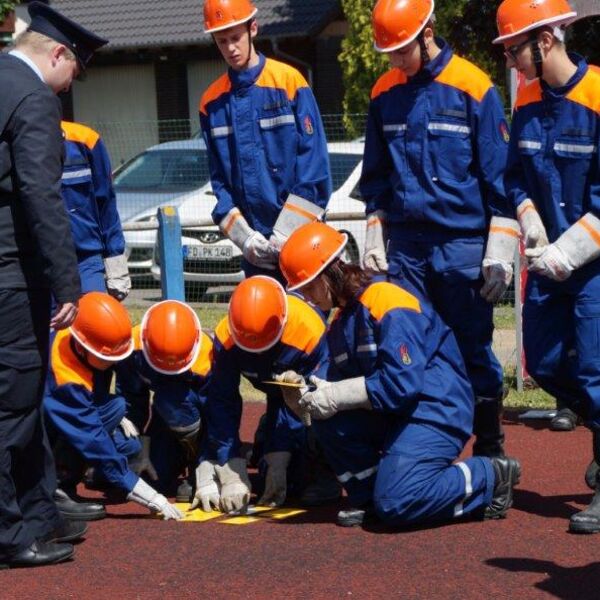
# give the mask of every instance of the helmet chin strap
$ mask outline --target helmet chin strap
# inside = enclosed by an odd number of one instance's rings
[[[248,51],[248,55],[244,65],[244,68],[248,68],[248,66],[250,62],[252,54],[252,46],[251,27],[252,19],[248,21],[247,22],[247,30],[249,47]]]
[[[430,59],[424,38],[424,29],[419,33],[418,40],[420,49],[421,61],[421,68],[425,67],[430,61]]]
[[[533,60],[536,68],[536,76],[541,80],[543,73],[543,59],[542,55],[537,39],[537,35],[531,35],[531,48]]]

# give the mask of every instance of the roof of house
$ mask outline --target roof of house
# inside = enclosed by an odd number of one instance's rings
[[[51,0],[50,4],[62,13],[110,40],[107,49],[130,49],[163,46],[178,46],[190,44],[207,44],[211,38],[202,32],[203,19],[202,0],[179,0],[168,2],[163,0],[66,0]],[[315,35],[340,14],[339,0],[254,0],[258,9],[259,37],[297,37]]]

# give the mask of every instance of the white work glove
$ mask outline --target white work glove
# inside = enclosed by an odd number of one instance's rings
[[[164,520],[168,520],[172,519],[177,520],[183,518],[183,514],[173,505],[168,502],[167,498],[162,495],[140,478],[137,482],[132,491],[127,495],[127,499],[135,502],[149,509],[153,512],[161,512]]]
[[[120,301],[126,298],[131,289],[131,281],[128,270],[126,254],[104,258],[105,276],[107,291],[110,295]]]
[[[525,253],[529,261],[529,270],[556,281],[563,281],[569,278],[575,270],[600,257],[600,229],[600,220],[591,213],[587,213],[570,227],[553,243],[541,248],[527,249]]]
[[[264,457],[267,467],[265,486],[264,492],[258,503],[265,506],[276,507],[281,506],[285,501],[287,493],[287,469],[291,460],[291,453],[286,451],[279,451],[275,452],[266,453]]]
[[[277,269],[278,265],[278,256],[279,250],[270,244],[264,236],[259,231],[254,231],[246,240],[243,245],[242,250],[243,255],[246,260],[252,264],[258,267],[271,270]]]
[[[139,432],[135,424],[126,417],[123,417],[119,424],[126,438],[130,438],[132,437],[136,438],[139,436]]]
[[[151,441],[149,436],[141,436],[140,440],[142,448],[139,454],[130,460],[130,469],[140,476],[143,473],[147,474],[149,478],[154,481],[158,480],[158,475],[150,459],[150,447]]]
[[[262,234],[252,229],[241,213],[238,208],[232,208],[219,224],[221,231],[235,244],[240,248],[245,259],[252,264],[259,267],[274,270],[278,267],[278,252],[266,239]]]
[[[269,244],[279,253],[284,243],[294,231],[303,225],[320,219],[324,213],[324,209],[310,201],[294,194],[289,194],[283,206],[273,227],[273,232],[269,239]]]
[[[306,383],[303,376],[292,370],[288,370],[281,374],[275,375],[274,380],[286,383],[301,384],[302,387],[288,387],[282,386],[281,391],[285,402],[288,407],[302,422],[306,427],[311,425],[310,413],[307,410],[300,407],[299,401],[303,394],[310,390]]]
[[[245,458],[234,458],[222,465],[215,464],[215,470],[221,487],[220,506],[222,512],[231,513],[229,512],[240,511],[245,512],[250,501],[251,485],[248,477]]]
[[[524,244],[526,249],[545,247],[549,244],[548,238],[545,227],[537,210],[531,199],[525,199],[517,208],[517,218],[520,226]]]
[[[321,420],[330,418],[339,411],[359,409],[372,409],[372,404],[369,400],[364,377],[357,377],[334,382],[330,382],[311,375],[310,382],[316,386],[316,390],[306,392],[299,401],[300,407],[307,410],[313,419]]]
[[[491,220],[485,255],[482,264],[482,272],[484,279],[484,284],[480,291],[481,296],[490,303],[495,303],[500,299],[510,284],[513,274],[512,264],[518,243],[519,235],[519,228],[517,220],[494,216]]]
[[[363,263],[365,268],[378,272],[387,272],[388,266],[386,247],[387,242],[386,221],[387,216],[385,212],[381,210],[377,210],[369,215],[367,219],[366,229],[365,248],[363,259]]]
[[[215,461],[203,460],[197,467],[195,472],[196,484],[196,492],[192,503],[190,509],[194,509],[200,505],[205,512],[210,512],[213,510],[219,510],[220,504],[220,495],[219,484],[215,468]]]

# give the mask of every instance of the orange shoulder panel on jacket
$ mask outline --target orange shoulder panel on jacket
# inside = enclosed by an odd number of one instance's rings
[[[66,140],[75,142],[82,143],[92,150],[100,137],[98,133],[92,129],[82,124],[65,121],[61,121],[61,128],[64,133]]]
[[[138,324],[133,327],[132,332],[132,337],[134,344],[134,351],[138,351],[142,350],[141,335],[141,326],[142,325]]]
[[[540,102],[542,99],[542,93],[539,79],[535,79],[526,85],[520,88],[517,94],[515,105],[515,110],[523,106],[536,102]]]
[[[478,67],[466,59],[453,55],[447,65],[435,79],[439,83],[451,86],[473,97],[476,101],[480,102],[493,85],[492,81],[487,74]]]
[[[231,88],[231,82],[227,73],[225,73],[212,83],[203,94],[199,106],[199,111],[206,115],[207,113],[206,108],[207,104],[215,100],[224,94],[228,93]]]
[[[396,68],[394,68],[383,74],[377,81],[373,87],[371,93],[371,100],[388,91],[397,85],[401,85],[407,82],[407,78],[404,72]]]
[[[196,360],[191,368],[192,372],[205,378],[210,373],[213,350],[213,343],[211,337],[202,331],[201,346],[200,351]]]
[[[565,97],[571,101],[577,103],[597,113],[600,113],[600,68],[589,64],[589,69],[580,81]]]
[[[379,321],[390,311],[394,309],[403,309],[421,313],[420,301],[414,296],[399,286],[388,282],[377,282],[370,285],[361,296],[360,301],[369,311],[374,318]]]
[[[226,315],[217,325],[214,332],[215,336],[224,347],[228,350],[232,348],[235,344],[234,340],[231,334],[229,327],[228,317]]]
[[[288,315],[282,336],[281,341],[287,345],[298,349],[309,355],[315,349],[325,332],[326,326],[323,320],[316,311],[309,304],[297,297],[292,295],[288,295]]]
[[[70,342],[71,338],[69,330],[61,330],[56,335],[52,345],[51,356],[51,368],[58,386],[68,385],[69,384],[80,385],[92,393],[93,390],[93,374],[91,370],[79,360],[72,350]]]
[[[308,84],[305,79],[299,71],[293,67],[284,63],[271,59],[266,59],[266,63],[261,73],[256,82],[256,86],[278,89],[284,89],[289,100],[292,101],[296,98],[297,91],[301,88],[307,88]]]

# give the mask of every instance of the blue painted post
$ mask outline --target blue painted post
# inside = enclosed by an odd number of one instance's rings
[[[177,210],[172,205],[158,208],[157,215],[159,224],[158,235],[158,241],[161,271],[161,280],[162,298],[185,301],[183,270],[183,257],[181,241],[181,226]]]

